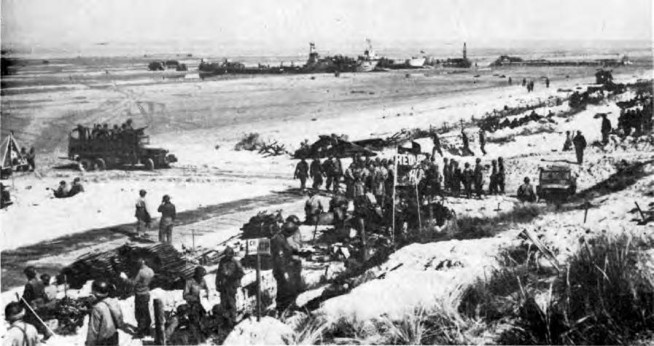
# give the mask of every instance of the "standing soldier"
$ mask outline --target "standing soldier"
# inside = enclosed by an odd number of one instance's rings
[[[340,191],[340,181],[343,175],[343,171],[341,159],[337,156],[334,160],[334,169],[333,188],[333,192],[335,193],[339,193]]]
[[[607,114],[603,113],[602,116],[601,135],[602,133],[602,144],[604,145],[608,144],[609,139],[609,135],[612,129],[611,121],[607,118]]]
[[[512,84],[512,78],[510,77],[509,76],[508,81],[509,86],[513,85]]]
[[[100,280],[95,280],[92,285],[92,294],[97,300],[90,314],[86,343],[86,346],[105,345],[119,345],[119,336],[118,329],[123,328],[123,317],[121,309],[116,302],[108,299],[109,289],[109,285],[106,281]]]
[[[372,187],[371,191],[379,203],[383,205],[384,198],[386,194],[385,190],[386,184],[386,180],[388,176],[388,173],[386,169],[382,164],[380,159],[376,158],[375,162],[375,166],[372,175]]]
[[[135,217],[137,218],[136,233],[136,237],[147,237],[146,230],[150,227],[151,217],[145,196],[147,194],[146,190],[141,189],[139,192],[139,197],[136,201],[135,206]]]
[[[302,267],[301,260],[298,256],[301,248],[301,237],[299,233],[299,219],[295,216],[291,214],[286,220],[280,232],[273,236],[271,240],[271,249],[273,269],[273,275],[277,284],[277,290],[276,303],[278,312],[281,313],[294,303],[302,288],[301,271]]]
[[[220,260],[218,270],[216,277],[216,288],[220,294],[220,301],[228,328],[232,328],[236,322],[237,311],[236,302],[236,296],[238,288],[241,286],[241,280],[245,273],[240,261],[234,258],[234,250],[228,246],[224,252],[224,257]]]
[[[468,137],[463,128],[462,127],[461,133],[463,145],[463,155],[469,155],[469,154],[471,151],[469,147],[469,141]]]
[[[453,196],[458,197],[460,196],[461,188],[461,184],[463,180],[463,174],[461,168],[460,166],[459,168],[458,162],[452,159],[451,164],[451,168],[452,172],[451,179],[451,184],[452,182],[451,188]]]
[[[491,165],[492,165],[492,169],[490,178],[489,189],[489,194],[494,195],[498,194],[498,184],[497,179],[498,177],[497,162],[496,160],[492,160]]]
[[[306,181],[309,174],[308,175],[309,168],[305,158],[302,158],[300,162],[296,165],[294,176],[294,179],[300,179],[301,184],[300,188],[303,192],[306,188]]]
[[[571,136],[570,131],[566,131],[566,139],[564,143],[562,151],[568,151],[572,150],[573,145]]]
[[[44,340],[49,338],[53,335],[48,328],[38,319],[33,310],[43,306],[47,300],[47,296],[45,292],[45,287],[41,280],[37,276],[36,270],[33,266],[29,266],[24,269],[24,273],[28,281],[25,286],[22,298],[24,304],[28,304],[31,309],[28,309],[25,317],[25,321],[35,326],[35,327],[39,333],[44,335]]]
[[[463,179],[466,196],[469,200],[472,196],[472,185],[475,178],[474,172],[473,171],[470,167],[470,163],[465,163],[465,168],[463,172]]]
[[[433,146],[432,153],[432,157],[436,156],[435,155],[435,152],[438,152],[441,157],[443,156],[440,140],[438,134],[435,132],[433,132],[432,135],[432,139],[434,147]]]
[[[443,189],[444,191],[449,190],[450,184],[450,165],[448,161],[448,158],[443,158],[443,174],[442,172],[443,180]]]
[[[525,85],[526,87],[526,78],[523,78],[522,83],[523,88]]]
[[[502,157],[498,157],[498,166],[497,183],[499,191],[502,195],[505,193],[505,171],[504,162]]]
[[[485,146],[486,142],[485,133],[483,129],[481,127],[479,131],[479,136],[480,148],[484,156],[485,154],[486,156]]]
[[[546,77],[545,81],[546,87],[547,88],[549,88],[550,84],[550,82],[549,78]]]
[[[349,198],[352,198],[353,194],[354,184],[354,173],[356,162],[355,158],[353,161],[347,169],[345,170],[344,175],[344,181],[346,185],[346,191],[345,195]]]
[[[27,161],[30,167],[30,171],[35,171],[35,151],[34,147],[31,147],[28,154],[27,155]]]
[[[160,221],[159,230],[159,241],[163,243],[170,244],[172,243],[172,232],[173,224],[176,218],[176,210],[175,205],[171,203],[169,195],[164,195],[162,200],[162,204],[158,207],[158,211],[162,214]]]
[[[135,308],[135,317],[137,324],[137,331],[136,338],[141,338],[145,336],[149,336],[151,333],[150,329],[151,325],[150,306],[150,284],[155,275],[153,270],[148,266],[143,258],[138,258],[136,262],[139,269],[136,275],[133,279],[129,279],[124,273],[121,273],[121,277],[128,283],[134,286],[134,290],[135,296],[134,300]]]
[[[189,317],[191,324],[197,329],[193,332],[198,332],[200,321],[205,315],[206,312],[201,303],[201,294],[203,289],[206,293],[206,299],[209,300],[208,287],[206,281],[204,278],[206,274],[206,269],[201,266],[197,266],[194,271],[194,274],[192,278],[186,280],[183,296],[189,307]]]
[[[3,346],[33,346],[40,345],[38,333],[34,326],[24,321],[25,314],[25,310],[21,303],[17,302],[10,302],[5,308],[5,319],[10,325],[7,329],[4,338]]]
[[[315,157],[310,166],[310,174],[313,180],[313,182],[312,186],[314,190],[318,190],[322,184],[323,182],[323,174],[322,167],[320,161],[317,157]]]
[[[305,204],[305,214],[306,222],[310,224],[314,225],[319,221],[319,216],[323,211],[323,207],[321,202],[317,195],[316,191],[309,191],[309,198]]]
[[[331,189],[335,174],[335,167],[333,159],[333,155],[331,155],[323,162],[322,166],[322,170],[326,178],[326,183],[325,188],[328,192]]]
[[[483,169],[481,163],[481,159],[477,157],[476,161],[476,165],[474,171],[474,182],[475,192],[478,198],[482,199],[483,189]]]
[[[583,157],[584,151],[587,145],[587,143],[584,136],[583,136],[581,131],[578,131],[576,136],[574,137],[573,142],[575,149],[577,161],[580,166],[583,162]]]

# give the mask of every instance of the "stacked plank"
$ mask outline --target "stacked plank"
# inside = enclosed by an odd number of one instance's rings
[[[196,265],[185,260],[179,252],[172,246],[168,244],[159,244],[140,246],[127,244],[120,247],[100,253],[87,254],[80,257],[72,264],[62,270],[61,276],[65,275],[65,279],[71,288],[79,289],[89,280],[103,279],[116,286],[116,295],[121,296],[130,295],[131,288],[118,278],[122,271],[132,278],[138,270],[137,260],[142,257],[155,272],[155,276],[151,284],[151,288],[159,287],[165,289],[179,289],[183,287],[185,279],[192,277]]]

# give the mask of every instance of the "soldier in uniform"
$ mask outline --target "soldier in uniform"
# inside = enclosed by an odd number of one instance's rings
[[[505,192],[505,172],[504,161],[502,157],[499,157],[497,163],[498,161],[498,167],[497,182],[499,191],[502,196]]]
[[[310,174],[312,178],[313,182],[312,186],[314,190],[318,190],[322,184],[323,182],[323,172],[321,164],[319,159],[316,156],[312,162],[310,166]]]
[[[325,188],[328,192],[332,188],[332,184],[334,180],[335,175],[336,175],[334,162],[333,155],[330,155],[327,160],[324,161],[322,165],[322,170],[326,178],[326,183]]]
[[[476,161],[476,165],[474,171],[474,182],[475,192],[478,198],[482,199],[483,189],[483,168],[481,164],[481,159],[477,157]]]
[[[151,220],[151,215],[145,197],[147,193],[145,190],[141,189],[139,192],[139,197],[136,201],[135,206],[135,217],[137,218],[136,233],[137,237],[141,236],[145,237],[146,235],[145,231],[149,228]]]
[[[322,204],[315,191],[309,191],[309,198],[305,204],[305,215],[307,223],[312,224],[316,224],[318,221],[319,215],[323,212],[323,208]]]
[[[581,131],[578,131],[576,136],[574,137],[573,142],[575,149],[578,164],[582,165],[583,161],[583,157],[584,151],[587,145],[587,143]]]
[[[443,158],[443,174],[442,172],[443,180],[443,190],[449,190],[451,182],[450,183],[451,177],[450,164],[448,158]]]
[[[162,202],[158,208],[158,210],[161,214],[159,229],[159,241],[163,243],[170,244],[172,243],[172,235],[173,225],[176,218],[176,208],[174,204],[170,201],[170,195],[163,195]]]
[[[5,319],[10,325],[7,329],[4,338],[3,345],[8,346],[35,346],[40,345],[38,333],[34,326],[24,321],[25,313],[24,307],[18,302],[10,302],[5,308]]]
[[[475,177],[473,171],[470,167],[470,163],[465,163],[465,168],[463,172],[463,180],[466,196],[469,200],[472,196],[472,185]]]
[[[479,133],[480,150],[482,151],[483,155],[485,155],[487,154],[485,149],[486,139],[484,130],[480,128]]]
[[[302,263],[299,255],[301,247],[301,236],[299,232],[299,219],[295,216],[291,215],[286,220],[281,229],[271,240],[271,249],[273,268],[273,275],[277,284],[277,292],[276,303],[278,312],[281,313],[295,303],[295,300],[301,291],[303,285],[301,275],[302,267]]]
[[[228,327],[229,328],[233,327],[236,322],[237,311],[236,304],[236,294],[238,289],[241,285],[241,280],[245,273],[240,261],[234,258],[234,250],[228,246],[224,252],[224,257],[220,260],[218,270],[216,277],[216,288],[220,294],[220,300],[225,320]]]
[[[302,158],[301,160],[296,166],[294,174],[294,179],[299,179],[301,184],[300,188],[302,191],[306,190],[306,181],[309,175],[309,169],[308,164],[305,159],[306,158]]]
[[[86,346],[105,345],[119,345],[119,336],[118,329],[122,329],[124,325],[122,312],[119,305],[115,301],[108,299],[109,291],[109,285],[106,281],[100,280],[95,280],[92,285],[92,294],[96,297],[97,301],[90,314],[86,343]]]

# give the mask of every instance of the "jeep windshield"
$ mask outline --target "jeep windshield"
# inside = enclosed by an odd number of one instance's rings
[[[571,175],[569,171],[541,171],[540,178],[541,184],[545,183],[550,184],[569,184],[570,182]]]

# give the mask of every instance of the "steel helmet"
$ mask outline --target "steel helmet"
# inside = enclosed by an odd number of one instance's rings
[[[93,294],[99,297],[104,297],[108,296],[110,288],[108,283],[106,281],[102,280],[95,280],[92,285],[92,290]]]

